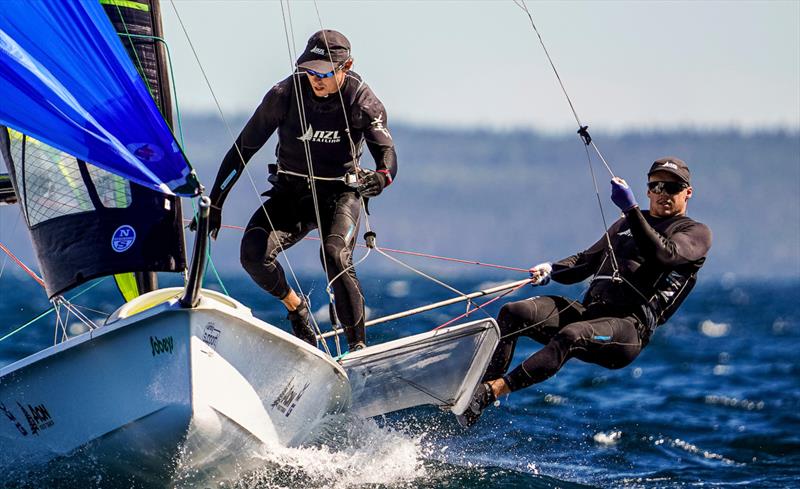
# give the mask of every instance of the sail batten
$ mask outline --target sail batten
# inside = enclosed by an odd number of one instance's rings
[[[199,191],[199,184],[182,151],[122,44],[101,5],[95,0],[84,0],[76,2],[6,2],[0,10],[0,92],[5,96],[0,108],[0,124],[13,128],[64,152],[140,184],[167,194],[196,195]]]

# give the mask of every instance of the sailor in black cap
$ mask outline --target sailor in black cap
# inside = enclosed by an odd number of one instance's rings
[[[483,380],[474,393],[470,406],[458,420],[463,426],[475,424],[484,409],[502,395],[522,389],[550,378],[572,357],[611,369],[622,368],[631,363],[648,343],[655,329],[666,322],[691,291],[711,245],[711,233],[708,227],[686,216],[687,204],[692,195],[689,168],[680,158],[666,157],[655,161],[648,172],[647,195],[649,199],[649,210],[641,212],[631,189],[625,181],[615,177],[611,182],[611,199],[623,212],[623,216],[609,228],[607,234],[588,249],[554,263],[544,263],[531,268],[531,275],[536,285],[544,285],[551,279],[564,284],[573,284],[592,277],[590,286],[582,301],[556,296],[542,296],[505,304],[498,315],[501,338]],[[508,371],[519,336],[527,336],[545,346],[512,370]]]
[[[364,317],[364,299],[352,263],[352,255],[359,229],[361,198],[375,198],[393,181],[397,171],[396,152],[387,124],[387,115],[382,103],[358,74],[352,71],[353,61],[350,44],[345,36],[335,30],[322,30],[311,36],[303,53],[298,59],[296,72],[270,89],[222,161],[211,194],[211,234],[215,237],[221,225],[221,213],[224,201],[248,162],[277,129],[276,165],[270,165],[271,189],[264,193],[270,198],[256,209],[247,226],[242,240],[240,257],[243,267],[257,284],[285,303],[295,336],[316,345],[316,337],[309,323],[308,304],[290,286],[277,259],[278,254],[296,243],[312,230],[321,225],[321,254],[335,298],[335,314],[344,327],[350,349],[359,349],[365,346]],[[365,142],[375,162],[375,171],[364,169],[358,165]]]

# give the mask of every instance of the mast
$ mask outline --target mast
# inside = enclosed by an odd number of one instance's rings
[[[110,0],[100,0],[106,13],[114,26],[134,65],[147,86],[166,123],[174,131],[171,88],[169,77],[167,52],[164,42],[159,0],[138,0],[134,2],[121,2]],[[158,288],[157,272],[133,272],[139,295]],[[180,200],[176,200],[175,213],[182,216]],[[117,282],[122,291],[122,277],[116,276]],[[126,296],[126,300],[132,298]]]

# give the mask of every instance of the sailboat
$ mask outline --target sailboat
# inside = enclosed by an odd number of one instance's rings
[[[46,462],[85,453],[113,472],[171,474],[176,465],[201,473],[241,464],[239,456],[250,448],[275,445],[296,446],[311,441],[327,419],[349,410],[366,417],[430,403],[457,413],[463,412],[498,340],[498,326],[489,318],[369,347],[340,360],[255,317],[247,307],[227,295],[200,288],[207,260],[209,203],[171,128],[170,96],[157,0],[128,2],[82,0],[71,2],[10,2],[0,12],[0,147],[14,192],[3,191],[5,202],[17,201],[28,225],[47,295],[60,310],[86,323],[90,330],[76,336],[61,328],[52,346],[0,369],[0,466]],[[135,295],[101,324],[94,324],[62,297],[65,292],[100,276],[138,273]],[[199,221],[191,262],[187,264],[179,197],[199,198]],[[160,289],[140,276],[157,272],[185,273],[185,286]]]

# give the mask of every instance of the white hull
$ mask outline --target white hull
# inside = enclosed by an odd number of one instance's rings
[[[322,352],[253,317],[248,309],[228,297],[206,290],[198,309],[182,309],[174,299],[183,289],[168,289],[151,292],[125,305],[103,327],[47,349],[0,370],[0,466],[39,463],[83,451],[101,459],[104,466],[119,465],[120,472],[136,473],[144,471],[171,475],[177,462],[186,472],[222,471],[250,448],[272,444],[295,446],[310,438],[324,416],[348,409],[351,395],[348,380],[342,368]]]

